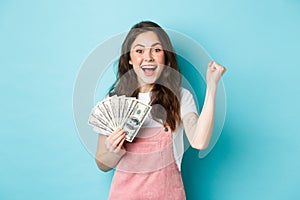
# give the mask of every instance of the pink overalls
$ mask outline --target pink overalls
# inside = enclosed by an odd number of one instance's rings
[[[112,181],[109,197],[110,200],[186,200],[182,179],[174,158],[173,153],[172,133],[169,127],[166,128],[162,127],[157,127],[155,128],[141,128],[137,136],[132,143],[126,142],[124,145],[127,152],[122,158],[118,164]]]

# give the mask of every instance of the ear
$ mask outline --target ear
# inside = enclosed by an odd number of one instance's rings
[[[129,64],[132,65],[132,61],[130,60],[129,59]]]

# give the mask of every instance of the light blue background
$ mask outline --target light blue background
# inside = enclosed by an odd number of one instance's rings
[[[291,200],[300,199],[299,187],[300,183],[300,144],[299,126],[300,78],[300,39],[300,0],[290,0],[240,1],[236,0],[185,1],[16,1],[0,1],[0,86],[1,90],[0,107],[1,142],[0,147],[0,199],[50,199],[106,199],[109,189],[111,173],[100,172],[80,141],[75,129],[72,113],[72,95],[74,83],[81,64],[93,49],[99,44],[114,35],[127,30],[135,23],[141,20],[154,20],[164,27],[179,31],[193,38],[205,47],[209,54],[229,69],[223,79],[227,96],[227,114],[224,129],[220,139],[212,152],[203,160],[198,159],[197,151],[191,149],[186,152],[183,164],[183,175],[188,199],[218,200],[287,199]]]

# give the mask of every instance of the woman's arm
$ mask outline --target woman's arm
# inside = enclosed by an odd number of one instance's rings
[[[192,147],[197,149],[202,150],[208,147],[211,137],[214,125],[215,101],[216,97],[217,85],[219,80],[221,76],[225,73],[226,69],[222,66],[214,62],[210,62],[208,65],[207,74],[206,73],[207,85],[206,94],[204,104],[199,118],[196,113],[190,113],[186,114],[183,118],[183,125],[189,141]]]
[[[125,134],[123,130],[121,129],[117,129],[112,133],[108,136],[103,135],[99,134],[98,141],[97,151],[96,154],[96,158],[95,158],[98,168],[105,172],[110,170],[116,166],[119,161],[126,152],[125,147],[124,149],[123,144],[125,140]]]

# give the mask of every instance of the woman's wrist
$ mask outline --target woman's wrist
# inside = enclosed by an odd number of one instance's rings
[[[217,83],[207,83],[207,91],[210,92],[215,93],[217,90]]]

